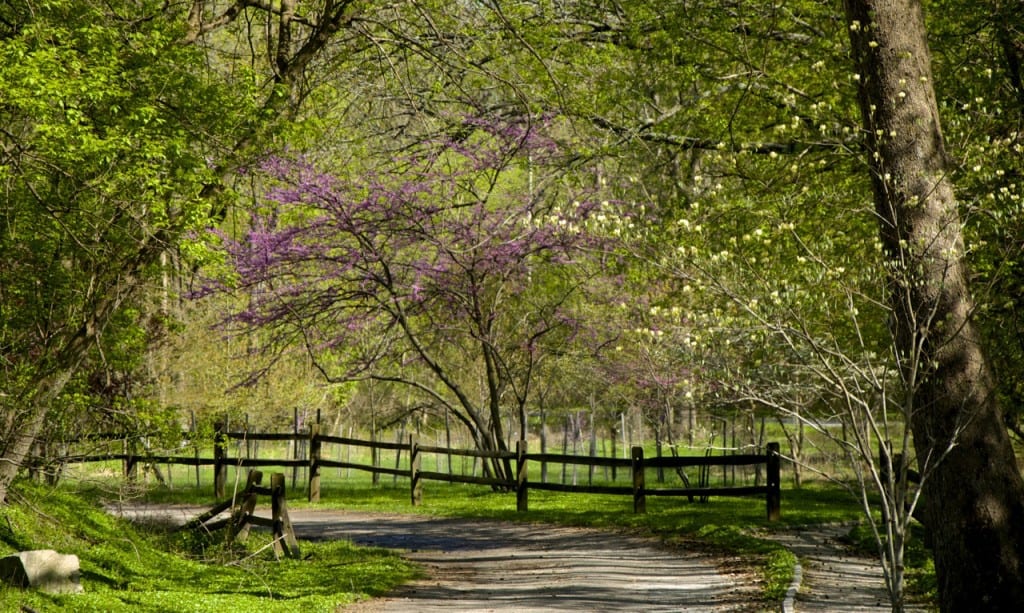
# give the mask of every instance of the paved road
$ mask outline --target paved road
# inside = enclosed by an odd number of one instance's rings
[[[699,611],[713,613],[762,611],[770,609],[761,600],[757,576],[731,560],[698,551],[665,550],[652,540],[600,531],[521,523],[468,521],[415,515],[296,509],[289,512],[299,539],[345,539],[358,544],[398,550],[425,568],[426,577],[404,586],[388,598],[375,599],[352,607],[350,613],[510,612],[585,611]],[[761,534],[790,548],[801,559],[801,580],[788,600],[786,611],[859,613],[889,611],[890,607],[877,559],[851,554],[838,538],[849,530],[849,526],[827,526]],[[202,508],[137,506],[111,510],[129,517],[162,517],[181,523],[201,512]],[[924,611],[928,608],[910,605],[907,611]]]
[[[351,610],[362,612],[502,611],[529,612],[554,611],[695,611],[722,612],[763,610],[759,586],[750,574],[722,569],[724,560],[702,552],[668,551],[650,540],[599,531],[520,523],[468,521],[407,515],[388,515],[299,510],[290,512],[299,539],[342,538],[361,544],[402,550],[406,557],[425,566],[427,577],[407,585],[390,597],[359,604]]]
[[[471,521],[412,515],[320,510],[292,509],[289,513],[298,539],[344,539],[362,545],[396,549],[425,568],[425,577],[404,586],[391,596],[361,603],[347,610],[351,613],[509,612],[524,613],[565,611],[628,612],[688,611],[714,613],[765,611],[757,576],[732,560],[700,551],[667,550],[652,540],[601,531],[525,523]],[[182,524],[203,510],[195,507],[153,507],[145,505],[110,509],[129,518],[161,518]]]

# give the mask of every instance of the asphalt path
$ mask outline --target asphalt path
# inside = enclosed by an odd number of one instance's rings
[[[345,609],[351,613],[403,612],[482,612],[627,611],[648,612],[687,611],[716,613],[766,611],[757,575],[737,560],[696,548],[664,548],[655,540],[614,532],[517,522],[475,521],[414,515],[327,510],[290,509],[289,513],[297,538],[304,540],[342,539],[361,545],[393,549],[422,566],[425,576],[403,586],[389,596],[366,601]],[[183,523],[203,510],[195,507],[122,506],[111,511],[133,519],[160,520]]]
[[[344,609],[349,613],[511,612],[582,611],[700,611],[714,613],[780,610],[780,606],[763,602],[757,573],[742,561],[704,551],[699,547],[665,548],[654,540],[621,533],[529,523],[464,520],[417,515],[317,509],[292,509],[289,514],[298,539],[308,540],[342,539],[359,545],[388,548],[421,565],[425,576],[401,587],[389,596],[365,601]],[[799,559],[796,578],[781,608],[785,613],[822,612],[864,613],[891,610],[877,559],[851,553],[841,540],[850,526],[819,526],[760,534],[789,548]],[[182,524],[206,509],[184,506],[118,505],[110,511],[128,518]],[[927,611],[929,607],[910,603],[907,611]]]
[[[400,550],[405,557],[422,565],[427,576],[404,586],[387,598],[375,599],[352,607],[351,611],[370,612],[492,611],[497,612],[586,611],[698,611],[717,612],[756,611],[764,609],[755,575],[736,567],[731,560],[700,551],[668,550],[649,539],[601,531],[527,523],[471,521],[420,516],[297,510],[290,514],[299,539],[344,539],[363,545]]]

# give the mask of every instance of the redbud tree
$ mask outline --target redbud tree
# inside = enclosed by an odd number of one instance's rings
[[[470,119],[461,121],[460,136],[428,143],[415,155],[393,160],[389,171],[367,172],[351,179],[325,172],[304,161],[279,157],[268,159],[259,171],[270,186],[252,212],[248,229],[236,237],[218,232],[231,271],[210,289],[239,293],[246,306],[231,314],[229,322],[245,330],[260,330],[264,360],[254,378],[268,373],[275,356],[300,348],[329,382],[378,381],[404,386],[418,397],[418,404],[445,410],[463,424],[480,450],[508,450],[508,435],[502,421],[515,414],[524,424],[539,363],[577,340],[586,325],[578,307],[587,285],[599,272],[597,253],[605,252],[608,242],[592,231],[594,213],[609,205],[583,197],[588,191],[568,179],[560,146],[543,132],[550,122],[525,119],[501,123]],[[508,461],[493,461],[484,468],[492,477],[510,477]]]

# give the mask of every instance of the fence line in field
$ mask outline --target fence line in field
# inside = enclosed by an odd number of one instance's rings
[[[515,450],[482,450],[423,445],[415,434],[403,441],[389,442],[321,434],[319,422],[311,424],[307,432],[258,433],[246,431],[231,432],[221,423],[214,430],[213,457],[201,457],[197,445],[192,456],[140,453],[126,438],[123,453],[104,453],[84,455],[67,455],[51,461],[62,464],[119,460],[123,462],[126,476],[133,478],[139,465],[177,464],[197,467],[204,466],[213,466],[215,497],[224,497],[228,466],[249,468],[273,467],[292,468],[292,487],[296,488],[298,471],[304,469],[307,476],[307,497],[312,502],[320,500],[322,468],[370,472],[375,484],[381,474],[409,480],[411,504],[419,504],[422,499],[422,483],[426,480],[479,485],[516,493],[517,510],[528,511],[529,490],[609,495],[632,496],[635,513],[645,513],[647,496],[679,496],[705,501],[712,496],[764,496],[768,521],[778,520],[780,512],[780,456],[778,443],[768,443],[766,453],[689,457],[645,457],[643,447],[632,446],[629,458],[624,458],[529,452],[526,441],[518,441]],[[748,466],[764,467],[766,476],[764,484],[710,487],[710,468]],[[500,461],[515,469],[504,475],[459,474],[452,470],[452,457],[471,458],[476,461]],[[552,483],[543,478],[548,464],[585,467],[591,477],[586,484]],[[685,487],[677,488],[651,486],[646,479],[646,469],[675,469],[681,478]],[[597,468],[628,470],[631,477],[630,485],[593,484],[593,474]],[[252,458],[260,442],[289,442],[292,458]],[[371,462],[367,464],[340,458],[354,446],[370,449]],[[395,451],[395,467],[381,466],[379,451]],[[245,444],[246,457],[231,458],[228,454],[230,440],[238,441],[238,451]],[[532,463],[541,463],[541,481],[530,481],[529,468]],[[423,469],[423,455],[435,454],[434,471]],[[334,460],[323,452],[325,444],[340,446]],[[690,484],[686,468],[698,468],[697,485]],[[448,472],[440,471],[441,457],[447,458]],[[112,434],[100,437],[117,440]],[[407,459],[404,465],[401,461],[403,453]]]

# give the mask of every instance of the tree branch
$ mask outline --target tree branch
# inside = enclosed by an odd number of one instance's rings
[[[655,122],[646,122],[636,127],[630,127],[619,124],[600,116],[591,116],[586,118],[596,126],[626,139],[636,138],[642,141],[672,146],[684,150],[699,150],[726,151],[734,153],[742,152],[763,155],[795,155],[813,151],[847,151],[855,147],[861,147],[860,141],[823,141],[819,142],[803,141],[748,143],[732,143],[720,140],[670,134],[651,130]]]

